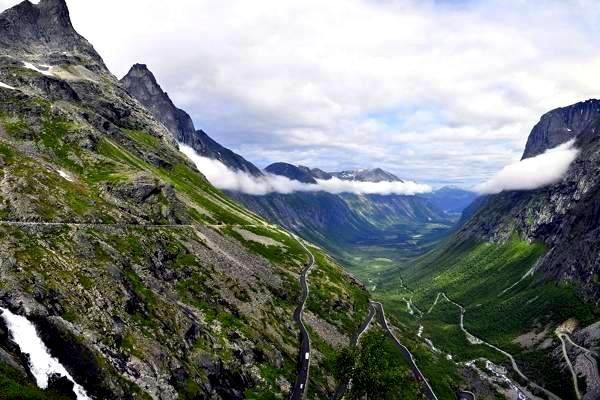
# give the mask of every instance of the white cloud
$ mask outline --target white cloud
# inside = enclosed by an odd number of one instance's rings
[[[277,161],[303,163],[333,170],[378,166],[420,182],[477,183],[522,153],[529,130],[544,112],[600,94],[599,8],[594,0],[561,1],[485,0],[451,1],[423,0],[260,0],[172,0],[88,1],[68,0],[75,27],[94,44],[114,73],[121,77],[135,61],[147,63],[177,104],[189,111],[199,126],[220,142],[262,166]],[[498,153],[488,162],[466,158],[471,155],[488,156],[490,146]],[[0,7],[14,4],[19,0],[0,0]]]
[[[334,178],[327,180],[317,180],[318,184],[318,190],[336,194],[344,193],[365,194],[373,194],[388,195],[392,194],[401,195],[413,195],[430,192],[432,190],[430,186],[416,183],[411,181],[397,182],[369,182],[347,181]]]
[[[567,171],[572,162],[575,160],[579,152],[575,147],[575,138],[553,149],[548,150],[544,153],[535,157],[525,159],[507,166],[487,181],[475,187],[477,192],[484,194],[496,194],[505,191],[519,191],[536,189],[559,182]]]
[[[361,194],[375,194],[388,195],[392,194],[403,195],[413,195],[431,191],[431,186],[419,184],[410,181],[404,182],[369,182],[347,181],[334,178],[327,180],[316,180],[317,184],[304,183],[281,176],[265,173],[264,176],[256,177],[244,172],[231,170],[218,160],[200,156],[189,146],[179,143],[180,151],[189,158],[214,186],[223,190],[235,191],[253,195],[265,195],[271,193],[289,194],[296,192],[326,192],[336,194],[346,193]]]

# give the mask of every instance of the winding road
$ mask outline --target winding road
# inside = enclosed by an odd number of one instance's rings
[[[571,361],[569,357],[568,352],[566,346],[566,342],[564,338],[565,335],[562,333],[556,333],[561,343],[561,346],[564,358],[570,371],[572,378],[574,390],[576,395],[577,399],[582,399],[582,395],[579,387],[577,374]]]
[[[599,356],[598,352],[588,349],[574,342],[568,334],[564,333],[562,334],[564,337],[571,345],[572,345],[577,348],[590,355]]]
[[[458,303],[450,299],[445,293],[442,292],[437,295],[433,305],[428,312],[429,314],[438,302],[440,297],[442,297],[450,303],[459,308],[460,312],[460,328],[465,334],[471,343],[482,344],[491,348],[499,352],[505,356],[510,360],[513,369],[527,384],[536,389],[545,393],[551,400],[562,400],[558,396],[530,380],[520,369],[514,357],[509,353],[492,344],[485,341],[469,332],[464,326],[464,320],[465,308]],[[521,395],[527,398],[524,393],[520,392]]]
[[[298,369],[296,381],[289,398],[291,400],[300,400],[306,397],[310,368],[311,343],[309,334],[303,321],[303,311],[309,295],[309,288],[307,282],[307,276],[312,268],[315,264],[315,258],[313,254],[299,238],[293,235],[296,240],[300,243],[309,256],[309,261],[307,265],[300,275],[300,282],[302,293],[299,303],[294,314],[294,318],[300,330],[300,341],[298,361]]]
[[[469,391],[462,391],[462,390],[457,392],[457,396],[458,400],[476,400],[476,397],[474,393]]]
[[[427,398],[429,400],[438,400],[431,386],[416,364],[414,357],[407,347],[402,344],[397,338],[391,329],[385,317],[384,309],[382,304],[378,302],[371,302],[379,309],[378,318],[381,325],[399,349],[408,363],[417,381],[421,384],[423,393]]]
[[[47,222],[25,221],[8,221],[4,220],[0,221],[0,225],[9,226],[63,226],[86,227],[107,227],[130,228],[145,228],[150,229],[173,228],[177,228],[181,229],[186,228],[191,228],[194,226],[190,224],[130,224],[108,223],[88,223],[66,222]]]
[[[354,335],[351,340],[351,344],[353,347],[358,345],[360,341],[361,336],[368,330],[373,319],[376,313],[376,311],[375,307],[371,302],[369,305],[369,313],[367,317],[363,323],[359,328],[359,329]]]

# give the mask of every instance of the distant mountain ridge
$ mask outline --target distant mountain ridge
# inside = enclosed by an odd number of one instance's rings
[[[269,173],[286,177],[292,180],[296,180],[305,183],[316,183],[316,180],[328,180],[334,177],[343,180],[347,181],[370,182],[374,183],[387,182],[405,182],[395,175],[380,168],[367,169],[347,170],[339,172],[326,172],[318,168],[311,168],[304,166],[291,164],[283,162],[277,162],[266,167],[265,171]]]
[[[290,179],[309,184],[316,184],[318,178],[314,176],[312,170],[307,167],[301,166],[297,166],[283,162],[278,162],[270,165],[265,168],[265,172],[272,174],[286,177]]]
[[[402,182],[404,181],[393,174],[384,170],[380,168],[375,168],[373,169],[345,170],[347,171],[330,173],[331,175],[343,180],[357,181],[364,182],[372,182],[376,183],[383,182]]]
[[[474,192],[456,187],[450,186],[445,186],[430,193],[421,194],[421,196],[429,200],[432,204],[446,213],[459,216],[477,199],[478,194]]]

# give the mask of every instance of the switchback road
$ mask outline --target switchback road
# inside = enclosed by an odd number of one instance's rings
[[[465,334],[471,344],[482,344],[495,350],[507,357],[510,361],[513,369],[528,385],[546,394],[549,399],[556,400],[560,400],[560,397],[551,392],[532,381],[521,371],[515,359],[511,354],[492,344],[474,335],[464,327],[464,317],[466,310],[462,305],[452,300],[444,293],[440,292],[436,297],[434,303],[427,313],[430,313],[435,305],[438,303],[440,297],[443,297],[447,301],[460,309],[460,319],[459,324],[460,328]],[[528,398],[523,392],[519,390],[519,397]]]
[[[302,241],[302,240],[294,236],[310,257],[307,265],[300,275],[300,282],[302,293],[299,303],[295,311],[294,316],[295,321],[299,327],[300,331],[300,341],[298,361],[298,369],[296,382],[290,395],[290,400],[300,400],[306,397],[310,366],[311,346],[310,337],[303,321],[303,311],[309,295],[309,288],[307,282],[307,276],[312,268],[315,264],[315,257]]]

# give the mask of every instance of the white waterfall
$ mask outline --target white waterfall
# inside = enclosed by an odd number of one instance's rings
[[[55,358],[51,356],[47,348],[38,335],[34,325],[25,317],[19,316],[4,308],[0,307],[1,315],[9,330],[11,338],[19,347],[22,353],[29,355],[30,361],[30,369],[32,374],[36,380],[37,386],[45,390],[48,386],[48,379],[53,374],[57,374],[65,377],[74,384],[74,391],[78,400],[91,400],[82,386],[78,385],[62,364]]]

